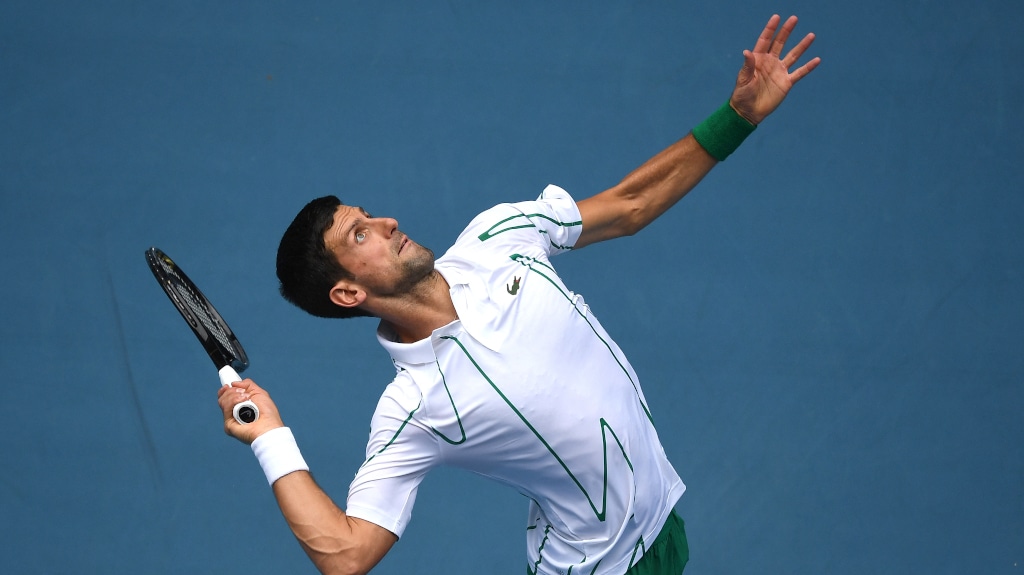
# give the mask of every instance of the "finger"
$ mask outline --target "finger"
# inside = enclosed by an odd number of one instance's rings
[[[240,381],[233,382],[231,385],[231,388],[241,389],[251,394],[263,391],[255,382],[255,381],[249,378],[247,378]]]
[[[744,63],[737,77],[737,85],[747,85],[753,78],[756,65],[756,60],[754,54],[750,51],[744,50],[743,55],[744,59]]]
[[[777,57],[780,55],[789,36],[797,24],[797,16],[790,16],[782,26],[774,40],[770,52]]]
[[[794,65],[800,59],[807,49],[812,44],[816,37],[813,33],[809,33],[792,49],[787,54],[783,60],[784,64],[787,70]]]
[[[820,57],[816,57],[808,62],[806,64],[795,70],[790,75],[791,84],[795,84],[812,71],[819,65],[821,60]]]
[[[236,404],[251,398],[251,394],[246,389],[239,387],[233,387],[222,386],[218,391],[218,403],[223,410],[227,410],[233,408]]]
[[[780,16],[775,13],[769,20],[758,39],[753,50],[754,53],[766,53],[771,45],[773,36],[774,36],[780,20]]]

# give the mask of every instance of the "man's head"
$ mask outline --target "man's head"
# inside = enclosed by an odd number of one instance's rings
[[[375,218],[360,208],[342,204],[337,197],[328,196],[311,201],[301,210],[282,237],[277,256],[277,271],[282,295],[289,301],[311,314],[319,317],[340,318],[375,315],[363,306],[367,299],[379,300],[402,295],[433,272],[433,252],[411,241],[397,229],[398,222],[390,218]]]

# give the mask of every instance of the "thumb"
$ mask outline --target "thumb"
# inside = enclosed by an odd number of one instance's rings
[[[744,63],[737,77],[737,86],[742,86],[750,83],[753,79],[756,64],[754,54],[748,50],[743,50]]]

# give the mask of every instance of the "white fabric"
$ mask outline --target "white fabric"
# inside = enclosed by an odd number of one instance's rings
[[[528,567],[538,573],[622,573],[642,556],[644,547],[652,542],[685,488],[664,454],[633,369],[580,297],[567,289],[551,267],[549,256],[569,250],[580,236],[580,215],[575,203],[565,191],[550,185],[537,201],[496,206],[475,218],[448,252],[436,262],[436,269],[446,278],[460,319],[434,331],[430,338],[411,344],[395,343],[389,333],[377,333],[399,371],[394,381],[387,387],[372,418],[367,458],[350,487],[347,514],[379,524],[400,537],[410,518],[419,482],[431,468],[443,464],[461,467],[517,489],[531,499],[527,529]]]
[[[290,473],[301,470],[308,471],[308,466],[301,454],[290,428],[286,427],[280,427],[266,432],[255,439],[251,445],[253,451],[265,475],[268,482],[271,486],[280,478]]]

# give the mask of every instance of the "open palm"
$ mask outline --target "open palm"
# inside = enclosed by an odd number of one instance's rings
[[[787,40],[797,23],[797,16],[790,16],[779,30],[780,16],[772,15],[752,50],[744,50],[744,64],[738,75],[736,85],[730,100],[732,107],[742,116],[754,124],[758,124],[778,107],[785,98],[792,86],[812,71],[821,61],[817,57],[791,72],[789,70],[801,57],[814,40],[814,33],[808,34],[783,57],[780,56]]]

